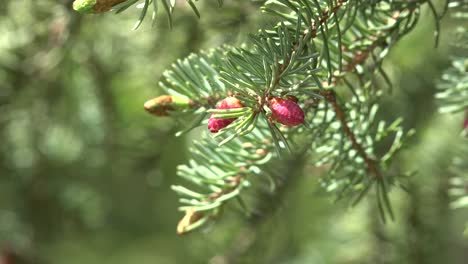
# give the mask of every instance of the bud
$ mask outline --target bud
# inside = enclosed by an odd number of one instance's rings
[[[157,97],[145,102],[144,107],[148,112],[156,116],[169,116],[169,111],[173,111],[182,110],[192,107],[195,103],[193,101],[187,98],[175,96],[167,95],[164,95]]]
[[[81,13],[101,13],[109,11],[111,8],[127,0],[75,0],[73,3],[73,9],[78,12]]]
[[[227,109],[238,108],[242,108],[243,106],[241,102],[236,98],[232,96],[229,96],[220,102],[217,108],[218,109]]]
[[[305,116],[303,111],[295,101],[290,99],[283,99],[278,97],[274,97],[269,100],[269,107],[272,112],[272,119],[284,125],[289,126],[296,126],[302,124]]]
[[[214,118],[212,113],[208,121],[208,128],[212,133],[216,133],[220,130],[226,127],[233,122],[237,118],[218,119]],[[237,98],[230,96],[221,101],[216,108],[217,109],[225,109],[240,108],[244,106],[242,104]]]
[[[187,230],[189,226],[195,223],[203,217],[204,215],[203,213],[194,211],[193,209],[188,209],[190,210],[187,210],[185,215],[179,222],[177,226],[177,234],[180,235],[186,234],[190,230]]]

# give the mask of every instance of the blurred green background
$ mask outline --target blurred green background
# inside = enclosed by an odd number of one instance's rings
[[[228,209],[220,221],[207,229],[181,237],[176,236],[175,227],[182,214],[177,211],[177,195],[169,189],[171,184],[182,183],[175,175],[175,166],[187,160],[186,146],[199,132],[191,134],[189,138],[176,138],[172,135],[181,127],[173,120],[149,116],[142,108],[144,101],[160,94],[157,82],[163,71],[177,59],[203,48],[216,47],[225,43],[236,45],[246,40],[246,34],[254,32],[263,25],[273,25],[258,9],[259,5],[249,1],[227,1],[222,10],[206,0],[200,3],[202,19],[198,20],[183,1],[176,10],[173,30],[168,29],[166,18],[161,14],[154,29],[147,20],[138,31],[130,31],[139,14],[135,7],[120,15],[79,15],[71,9],[72,0],[2,0],[0,7],[0,253],[16,255],[17,263],[95,264],[100,263],[126,264],[173,263],[403,263],[468,263],[468,239],[462,236],[468,210],[450,210],[449,184],[452,150],[460,141],[461,115],[439,115],[434,101],[435,81],[449,64],[448,30],[455,25],[450,19],[444,20],[441,47],[433,49],[433,21],[426,9],[416,30],[402,40],[391,53],[385,64],[395,85],[395,92],[384,100],[382,118],[390,120],[403,115],[406,128],[415,127],[418,132],[408,149],[402,153],[398,166],[403,170],[417,169],[420,173],[411,179],[410,192],[392,191],[391,197],[396,209],[396,221],[382,225],[371,196],[353,209],[337,202],[318,187],[316,174],[305,171],[292,182],[272,212],[254,220]]]

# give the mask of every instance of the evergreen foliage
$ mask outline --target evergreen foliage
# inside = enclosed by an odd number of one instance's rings
[[[330,88],[325,55],[320,67],[310,64],[322,87],[299,87],[297,92],[274,90],[261,109],[258,101],[249,100],[255,91],[242,98],[227,82],[232,70],[215,68],[237,51],[260,54],[248,33],[258,36],[264,31],[272,36],[275,25],[288,24],[275,10],[296,14],[288,6],[266,1],[225,1],[221,9],[216,1],[194,1],[201,15],[199,20],[186,1],[176,1],[170,28],[161,0],[155,28],[151,24],[152,2],[138,31],[130,31],[140,14],[143,0],[115,15],[115,3],[123,0],[87,0],[80,3],[94,14],[86,15],[73,10],[72,0],[2,0],[0,6],[0,164],[0,263],[98,264],[201,263],[350,263],[467,264],[468,232],[461,234],[468,220],[467,199],[466,133],[464,129],[466,93],[466,56],[467,1],[432,0],[434,8],[422,3],[415,27],[391,46],[381,64],[392,86],[374,65],[372,54],[348,70],[345,66],[352,61],[343,48],[342,79],[337,79],[337,32],[327,40],[334,69]],[[370,158],[381,159],[389,149],[399,129],[375,139],[381,123],[402,127],[403,135],[414,129],[385,168],[375,161],[386,181],[395,221],[382,222],[379,211],[376,181],[353,208],[352,184],[340,194],[351,168],[373,177],[364,165],[347,157],[340,163],[337,157],[342,149],[353,147],[331,104],[326,101],[327,92],[334,92],[349,127]],[[203,75],[215,90],[187,89],[195,94],[177,93],[168,80],[178,78],[172,69],[162,73],[173,64],[178,68],[178,58],[206,71],[212,68],[216,72]],[[240,136],[234,127],[222,133],[216,130],[259,110],[264,108],[267,118],[260,113],[250,132]],[[440,18],[440,47],[434,48],[434,9]],[[353,30],[357,34],[371,36],[372,23]],[[182,239],[175,234],[175,225],[181,217],[179,234],[200,228]],[[358,41],[348,36],[342,33],[342,45],[352,45]],[[279,155],[268,123],[278,132]],[[190,193],[180,195],[171,189],[172,185],[184,187]],[[372,92],[359,84],[371,80],[373,75]],[[367,134],[375,145],[371,152],[363,134]],[[200,201],[214,209],[195,211],[192,207],[202,207]],[[359,1],[371,3],[409,3],[405,1]],[[319,27],[315,46],[323,44]],[[225,171],[239,172],[240,177],[220,174]],[[234,134],[233,139],[219,147],[215,146]],[[357,10],[355,21],[366,21]],[[176,209],[186,205],[186,216]],[[291,154],[280,136],[285,135]],[[357,2],[348,0],[340,9]],[[324,48],[313,55],[319,60]],[[200,56],[208,63],[208,69],[200,61]],[[302,122],[301,112],[306,114],[306,122]],[[359,126],[368,124],[371,132]],[[382,47],[375,47],[376,56]],[[332,124],[321,125],[324,119]],[[234,109],[228,113],[217,110]],[[224,187],[229,181],[232,189]]]
[[[400,118],[389,124],[379,119],[379,101],[391,91],[392,85],[382,65],[384,59],[395,44],[416,26],[424,5],[432,12],[435,23],[435,45],[438,44],[440,20],[450,6],[448,0],[440,13],[432,1],[422,0],[413,1],[287,0],[268,0],[261,9],[279,21],[275,27],[259,29],[257,33],[250,36],[249,41],[237,47],[225,46],[191,55],[174,63],[171,69],[167,70],[159,84],[170,96],[184,98],[194,103],[178,111],[171,111],[172,117],[193,122],[176,135],[181,135],[200,125],[205,125],[209,115],[214,114],[216,118],[237,118],[232,123],[214,135],[205,132],[201,140],[194,142],[190,152],[192,156],[188,164],[179,166],[177,174],[191,182],[193,187],[173,186],[173,190],[180,194],[181,210],[185,212],[184,218],[179,222],[178,233],[183,234],[217,219],[227,203],[236,199],[246,211],[249,206],[241,196],[257,177],[272,185],[271,192],[284,181],[268,172],[270,167],[289,164],[292,159],[307,160],[303,165],[327,170],[320,180],[322,187],[352,205],[357,204],[370,190],[376,194],[375,202],[382,219],[394,218],[388,192],[396,186],[406,189],[406,181],[412,172],[400,171],[392,166],[392,162],[414,131],[402,129]],[[279,126],[273,119],[268,103],[271,97],[294,96],[305,113],[305,123],[296,127]],[[244,107],[232,109],[215,109],[216,103],[229,95],[240,99]],[[158,1],[145,0],[136,29],[144,18],[149,5],[153,3],[155,17]],[[176,2],[161,0],[170,21]],[[138,0],[130,0],[114,7],[119,13],[132,5],[137,4]],[[450,101],[456,91],[446,90],[443,97]],[[460,99],[458,108],[466,109],[466,100]],[[199,17],[199,12],[192,1],[187,2]]]

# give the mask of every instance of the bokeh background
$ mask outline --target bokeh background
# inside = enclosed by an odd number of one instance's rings
[[[393,94],[386,96],[383,106],[382,118],[390,120],[403,115],[406,128],[415,127],[418,132],[400,158],[398,166],[403,170],[417,170],[418,174],[411,178],[409,193],[394,189],[391,196],[396,212],[396,221],[383,225],[371,196],[352,209],[336,202],[318,186],[317,173],[305,170],[297,175],[279,200],[273,203],[270,212],[254,219],[229,209],[215,226],[182,237],[176,236],[175,227],[182,214],[177,211],[177,195],[169,189],[171,184],[182,182],[175,175],[175,167],[187,159],[186,147],[199,131],[190,134],[188,138],[177,138],[172,135],[182,126],[173,120],[149,116],[142,108],[144,101],[160,94],[157,83],[163,71],[177,59],[204,48],[216,47],[225,43],[237,45],[263,25],[273,25],[269,18],[259,12],[260,3],[249,1],[227,1],[222,9],[217,9],[215,1],[199,2],[202,17],[199,21],[183,1],[174,16],[174,28],[169,30],[165,16],[161,13],[153,29],[147,20],[137,32],[131,30],[139,11],[133,8],[122,14],[79,15],[71,9],[72,0],[1,0],[0,9],[0,255],[15,255],[15,263],[87,264],[222,263],[422,263],[468,263],[468,239],[463,233],[468,215],[467,210],[451,210],[449,193],[453,150],[460,142],[458,135],[462,125],[462,115],[439,115],[434,98],[435,82],[449,65],[450,31],[456,23],[448,18],[443,21],[440,48],[433,48],[433,21],[426,9],[416,30],[404,38],[390,54],[385,64],[395,85]]]

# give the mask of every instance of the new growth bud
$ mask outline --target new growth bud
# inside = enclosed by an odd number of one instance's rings
[[[163,95],[152,99],[145,102],[144,107],[148,112],[156,116],[168,116],[170,111],[184,110],[193,106],[194,102],[190,99],[176,96],[167,95]]]
[[[212,133],[216,133],[220,130],[226,127],[234,121],[237,119],[235,118],[217,119],[213,117],[213,113],[209,118],[208,123],[208,128]],[[242,104],[237,98],[230,96],[221,101],[216,108],[217,109],[225,109],[240,108],[244,106]]]
[[[274,97],[270,99],[268,105],[272,112],[272,119],[284,125],[289,126],[296,126],[302,124],[305,116],[303,111],[296,102],[297,102],[297,98],[289,98],[283,99],[278,97]]]
[[[73,3],[73,9],[78,12],[81,13],[101,13],[109,11],[111,8],[127,0],[75,0]]]
[[[188,228],[202,218],[204,215],[203,213],[194,211],[193,209],[188,209],[190,210],[187,210],[185,215],[179,222],[177,226],[177,234],[180,235],[186,234],[189,231]]]

